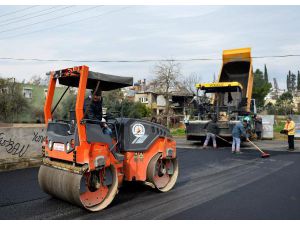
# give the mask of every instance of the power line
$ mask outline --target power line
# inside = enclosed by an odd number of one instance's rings
[[[279,58],[294,57],[299,57],[300,55],[294,54],[291,54],[287,55],[276,55],[272,56],[272,55],[267,56],[263,56],[251,57],[254,58],[258,58],[256,59],[263,58]]]
[[[0,33],[3,33],[12,31],[16,30],[21,29],[32,26],[46,22],[54,20],[68,16],[73,15],[77,13],[80,13],[84,11],[90,10],[95,8],[102,7],[100,6],[94,6],[89,8],[81,10],[80,10],[66,14],[65,14],[61,16],[56,16],[58,17],[48,19],[33,23],[22,26],[17,27],[5,30],[0,31]]]
[[[223,60],[220,58],[200,58],[180,59],[151,59],[131,60],[86,60],[66,59],[50,59],[30,58],[18,58],[4,57],[0,57],[0,60],[6,60],[23,61],[27,61],[48,62],[68,62],[89,63],[137,63],[158,62],[178,62],[199,61],[216,61]],[[288,55],[279,55],[259,56],[255,56],[251,57],[252,59],[275,58],[299,57],[300,57],[300,54],[290,54]]]
[[[61,7],[59,6],[53,6],[55,7],[50,7],[50,8],[35,12],[27,14],[17,17],[7,20],[1,21],[0,27],[1,26],[7,25],[11,24],[16,23],[20,21],[22,21],[22,22],[33,18],[45,15],[50,14],[54,12],[60,11],[71,7],[75,7],[73,6],[68,6],[58,9],[56,9],[46,13],[40,14],[34,16],[28,17],[24,19],[20,19],[18,18],[23,18],[29,15],[35,14],[36,13],[40,13],[45,11],[49,11],[51,9]],[[5,21],[10,21],[12,22],[4,23],[2,22],[7,22]],[[11,21],[12,20],[14,21]]]
[[[68,23],[61,24],[54,26],[29,32],[27,32],[15,35],[9,36],[8,37],[0,38],[0,40],[10,39],[13,38],[30,34],[35,33],[42,31],[53,29],[57,28],[58,27],[64,26],[76,23],[91,19],[98,17],[99,17],[113,13],[119,11],[123,10],[130,7],[131,6],[127,6],[120,9],[108,11],[109,12],[102,13],[94,16],[88,17],[78,20],[73,21]]]
[[[14,14],[18,12],[25,11],[32,8],[37,7],[39,6],[29,6],[31,7],[26,7],[26,8],[14,11],[6,14],[0,15],[0,17],[3,17],[9,15]]]
[[[28,13],[23,15],[10,18],[0,21],[0,23],[1,23],[13,20],[20,18],[27,17],[25,16],[31,15],[37,13],[38,13],[49,10],[50,9],[57,7],[60,7],[58,6],[53,6],[55,7],[48,8],[41,10],[40,10],[33,12]]]

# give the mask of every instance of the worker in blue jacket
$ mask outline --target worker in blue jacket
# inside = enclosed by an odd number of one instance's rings
[[[248,134],[247,136],[245,128],[247,127],[247,122],[245,119],[242,124],[240,122],[235,125],[232,131],[233,142],[232,143],[232,153],[235,153],[239,154],[241,153],[240,148],[241,136],[244,136],[248,142]]]

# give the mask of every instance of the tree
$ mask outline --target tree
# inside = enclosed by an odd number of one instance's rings
[[[265,106],[265,109],[268,111],[266,112],[270,115],[274,115],[278,113],[277,112],[275,105],[270,102]]]
[[[176,87],[178,83],[178,78],[181,74],[181,67],[179,63],[176,63],[172,61],[168,61],[170,62],[159,63],[155,66],[154,71],[156,77],[153,82],[154,83],[156,84],[157,90],[159,92],[163,95],[166,100],[166,107],[165,112],[167,119],[167,127],[169,127],[170,108],[170,104],[169,100],[171,96],[171,89]]]
[[[297,91],[300,91],[300,71],[298,71],[297,78]]]
[[[286,81],[287,89],[289,92],[290,84],[290,77],[288,73]]]
[[[76,97],[75,90],[71,88],[67,91],[67,92],[59,105],[58,111],[59,117],[65,120],[67,120],[69,119],[70,111],[74,111],[75,110],[76,102]]]
[[[291,76],[291,84],[292,92],[295,92],[296,90],[296,75],[292,73]]]
[[[293,92],[296,91],[296,75],[292,73],[291,72],[290,70],[287,76],[287,89],[289,92]]]
[[[12,78],[4,79],[0,78],[0,121],[7,122],[14,122],[19,120],[18,116],[19,112],[21,112],[27,109],[28,109],[28,104],[25,98],[23,97],[21,88],[20,84],[16,83],[14,78]]]
[[[293,95],[289,92],[285,92],[280,96],[276,102],[275,107],[276,105],[276,110],[278,113],[279,114],[287,115],[288,114],[292,114],[293,112],[294,105],[293,102]]]
[[[49,82],[49,76],[34,75],[30,78],[29,83],[36,85],[47,85]]]
[[[119,106],[123,107],[123,116],[125,117],[134,118],[138,118],[140,119],[144,117],[149,117],[151,114],[151,110],[144,104],[140,102],[131,102],[127,100],[124,100],[125,101],[121,102],[121,105]]]
[[[256,101],[257,107],[263,107],[264,105],[266,95],[270,92],[272,85],[272,84],[268,82],[264,79],[262,71],[259,70],[259,69],[256,69],[255,73],[254,71],[254,82],[252,95],[253,97]]]
[[[132,102],[128,100],[124,99],[123,93],[122,93],[120,89],[116,90],[110,91],[109,92],[105,92],[103,95],[103,106],[107,108],[107,113],[111,115],[127,117],[132,118],[141,118],[148,117],[151,115],[151,111],[145,104],[138,102]]]
[[[187,90],[192,94],[196,94],[197,91],[195,86],[198,82],[199,84],[201,80],[201,78],[200,74],[194,73],[192,73],[186,77],[182,78],[184,79],[182,82]]]
[[[106,107],[107,109],[107,113],[114,114],[114,112],[118,112],[121,113],[121,103],[124,97],[123,94],[120,89],[116,89],[118,90],[106,91],[108,92],[103,92],[103,107]]]
[[[35,85],[40,85],[42,80],[42,77],[39,75],[35,75],[30,78],[30,83],[34,84]]]
[[[266,64],[264,66],[264,79],[266,82],[270,82],[268,80],[268,74]]]

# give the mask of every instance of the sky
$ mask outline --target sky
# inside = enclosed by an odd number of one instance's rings
[[[22,58],[92,60],[127,60],[160,59],[215,58],[221,58],[223,49],[251,47],[253,56],[265,56],[295,54],[300,54],[300,6],[107,6],[61,6],[2,6],[0,8],[0,58]],[[16,77],[18,81],[28,80],[35,75],[44,76],[48,71],[85,64],[89,66],[92,71],[124,76],[133,76],[135,81],[145,78],[149,80],[153,79],[155,62],[139,63],[51,62],[17,61],[0,59],[0,77]],[[264,70],[264,64],[267,65],[270,80],[277,78],[280,88],[286,89],[286,75],[290,69],[295,75],[300,68],[300,57],[291,57],[287,58],[275,58],[253,59],[253,68]],[[213,80],[213,74],[217,76],[221,68],[221,60],[213,60],[211,61],[203,61],[181,62],[182,78],[194,73],[200,74],[202,82],[209,82]]]

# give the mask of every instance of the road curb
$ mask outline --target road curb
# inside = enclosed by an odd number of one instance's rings
[[[0,161],[0,172],[15,170],[20,169],[28,168],[32,167],[36,167],[40,166],[42,162],[42,158],[29,158],[31,159],[27,159],[15,161],[6,162],[4,161]]]

